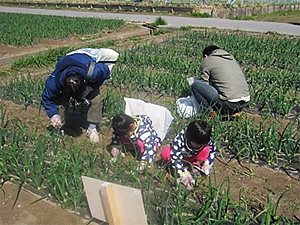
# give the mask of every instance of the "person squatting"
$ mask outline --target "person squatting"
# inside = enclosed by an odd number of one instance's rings
[[[146,165],[154,162],[157,151],[161,145],[162,142],[152,124],[152,120],[148,116],[144,115],[138,115],[130,116],[123,113],[116,116],[112,119],[112,123],[113,131],[111,145],[112,147],[111,152],[113,156],[113,161],[115,161],[118,154],[122,154],[119,149],[121,148],[119,144],[124,144],[138,150],[138,157],[140,161],[140,165],[139,169],[140,171],[144,169]]]
[[[176,171],[179,177],[178,181],[185,185],[188,189],[192,189],[195,183],[195,181],[191,173],[188,169],[189,168],[184,166],[184,162],[188,162],[192,167],[192,171],[195,176],[202,174],[208,176],[213,165],[215,156],[217,149],[213,140],[211,136],[211,128],[209,124],[204,121],[200,120],[196,120],[188,124],[187,128],[182,130],[174,139],[170,145],[170,146],[164,148],[161,153],[161,159],[169,162],[170,160],[172,166]]]

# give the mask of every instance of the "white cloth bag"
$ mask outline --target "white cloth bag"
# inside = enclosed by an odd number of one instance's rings
[[[91,58],[95,58],[96,59],[95,63],[101,62],[105,63],[109,68],[113,67],[118,59],[119,55],[120,54],[111,49],[105,48],[96,49],[94,48],[82,48],[84,49],[79,49],[71,52],[65,55],[69,55],[77,53],[86,54],[90,56]]]
[[[162,141],[165,137],[171,124],[173,119],[174,119],[169,110],[166,108],[162,106],[150,103],[147,103],[139,99],[129,98],[124,98],[124,99],[126,103],[125,110],[125,114],[130,115],[130,116],[139,114],[142,115],[147,115],[152,120],[153,124],[154,127]]]

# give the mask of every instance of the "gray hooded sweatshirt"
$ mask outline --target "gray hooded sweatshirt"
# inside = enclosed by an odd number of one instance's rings
[[[219,98],[222,100],[228,100],[228,101],[245,97],[249,96],[249,88],[243,73],[240,66],[233,56],[227,52],[221,49],[216,49],[218,50],[213,51],[209,56],[203,59],[202,66],[201,79],[216,88],[219,94]]]

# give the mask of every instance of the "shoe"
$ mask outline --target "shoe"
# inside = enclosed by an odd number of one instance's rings
[[[93,144],[99,143],[100,141],[99,135],[96,129],[94,129],[88,128],[87,133],[87,137],[91,140],[89,141]]]
[[[233,114],[232,113],[232,118],[237,118],[241,116],[242,114],[242,112],[238,112]]]
[[[51,125],[50,124],[47,128],[47,130],[49,130],[53,135],[58,137],[63,138],[65,133],[63,129],[55,127],[54,127]]]

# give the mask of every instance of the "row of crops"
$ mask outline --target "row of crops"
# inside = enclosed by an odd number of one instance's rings
[[[80,37],[90,34],[99,33],[98,38],[102,37],[100,31],[117,30],[126,24],[123,20],[115,19],[84,18],[76,18],[56,16],[46,16],[26,14],[6,13],[0,13],[0,43],[8,45],[20,46],[37,44],[41,39],[46,38],[58,39],[71,37],[71,35],[76,35]]]
[[[145,99],[165,106],[170,109],[175,119],[167,138],[171,138],[191,120],[198,118],[207,119],[207,115],[203,112],[191,119],[180,119],[176,113],[175,99],[189,89],[186,77],[199,75],[201,70],[202,50],[207,45],[214,44],[226,49],[234,55],[241,64],[248,82],[251,87],[251,108],[258,108],[262,113],[262,120],[257,122],[246,116],[233,120],[217,117],[210,121],[214,131],[213,136],[220,150],[219,156],[229,155],[236,158],[277,165],[280,160],[284,162],[284,166],[291,165],[300,170],[299,116],[283,124],[281,118],[287,115],[292,109],[299,112],[300,67],[300,39],[273,36],[265,37],[247,35],[241,32],[223,32],[202,30],[194,31],[186,28],[166,37],[162,43],[138,44],[125,50],[120,50],[110,42],[86,47],[110,47],[120,52],[120,58],[114,72],[114,77],[102,92],[104,116],[109,120],[116,114],[123,111],[124,107],[123,97],[135,97],[146,96]],[[20,120],[8,117],[5,108],[1,107],[0,119],[0,178],[2,183],[12,178],[20,186],[31,186],[39,190],[42,198],[53,198],[63,207],[79,211],[87,207],[80,175],[83,175],[142,189],[148,224],[216,224],[220,223],[243,224],[295,224],[300,221],[295,215],[290,218],[276,215],[279,202],[284,195],[279,196],[278,201],[274,203],[270,199],[266,199],[266,206],[258,206],[242,200],[242,194],[239,202],[233,201],[230,196],[230,182],[227,178],[219,185],[211,178],[198,179],[194,191],[190,192],[183,189],[162,169],[156,168],[144,174],[136,173],[138,163],[129,156],[128,160],[120,160],[114,165],[110,165],[110,155],[105,149],[105,142],[98,146],[92,146],[84,140],[74,142],[74,138],[67,136],[63,139],[55,135],[40,132],[41,122],[32,127]],[[45,77],[33,76],[30,71],[41,69],[51,71],[59,57],[74,49],[65,47],[16,61],[9,70],[0,72],[3,79],[0,91],[1,98],[24,105],[24,110],[30,105],[39,108],[41,95],[44,85]],[[299,211],[299,204],[291,209],[293,215]],[[104,139],[109,139],[109,133]],[[108,128],[109,122],[104,125]]]

